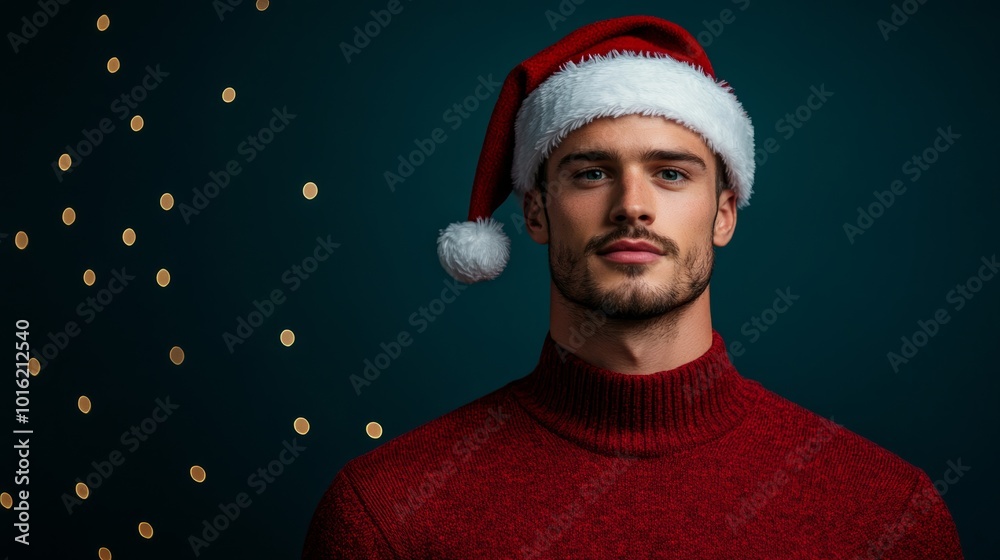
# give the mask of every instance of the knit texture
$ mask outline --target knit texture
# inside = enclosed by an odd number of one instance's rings
[[[957,530],[945,504],[924,472],[866,439],[779,396],[740,374],[728,359],[723,338],[714,330],[711,348],[699,358],[672,370],[646,375],[623,374],[593,366],[557,345],[548,333],[533,372],[348,462],[336,475],[316,509],[305,542],[302,559],[610,559],[614,558],[741,559],[963,559]]]

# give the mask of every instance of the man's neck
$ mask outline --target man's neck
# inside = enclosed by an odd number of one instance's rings
[[[697,359],[712,346],[712,330],[708,288],[697,298],[682,308],[652,319],[644,320],[613,319],[599,310],[585,309],[564,299],[559,291],[553,287],[551,291],[550,330],[552,338],[559,346],[595,366],[622,373],[645,374],[669,370]]]

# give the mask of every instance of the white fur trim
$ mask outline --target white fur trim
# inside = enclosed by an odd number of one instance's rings
[[[470,221],[453,223],[441,231],[437,241],[439,259],[442,266],[452,277],[461,282],[468,283],[495,279],[504,269],[509,259],[510,240],[502,230],[503,224],[490,217]]]
[[[746,206],[751,196],[755,166],[754,155],[754,132],[750,119],[728,85],[718,83],[693,65],[656,53],[652,56],[630,52],[613,51],[606,56],[598,55],[578,63],[568,62],[527,96],[518,112],[515,124],[515,150],[512,175],[515,191],[522,193],[532,188],[540,164],[570,132],[598,118],[637,114],[660,116],[676,121],[701,135],[712,150],[720,155],[727,164],[729,184],[736,191],[738,207]]]

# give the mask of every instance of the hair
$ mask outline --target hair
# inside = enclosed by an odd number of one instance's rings
[[[716,200],[724,189],[728,188],[728,169],[724,161],[720,155],[716,153],[715,158],[716,186]],[[548,157],[541,162],[534,186],[543,196],[543,202],[547,193],[546,189],[547,179],[547,169]]]

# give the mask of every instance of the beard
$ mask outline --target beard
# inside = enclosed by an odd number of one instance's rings
[[[675,242],[642,228],[629,227],[596,237],[578,254],[565,245],[549,243],[549,265],[553,283],[565,299],[584,309],[602,312],[608,319],[633,320],[648,320],[676,313],[689,305],[703,293],[709,284],[714,267],[711,230],[707,243],[693,247],[682,256]],[[623,238],[646,240],[664,250],[663,258],[648,264],[632,264],[606,263],[625,277],[609,287],[599,285],[587,261],[589,257],[608,244]],[[653,278],[651,268],[662,264],[661,259],[673,259],[673,272],[670,278]]]

